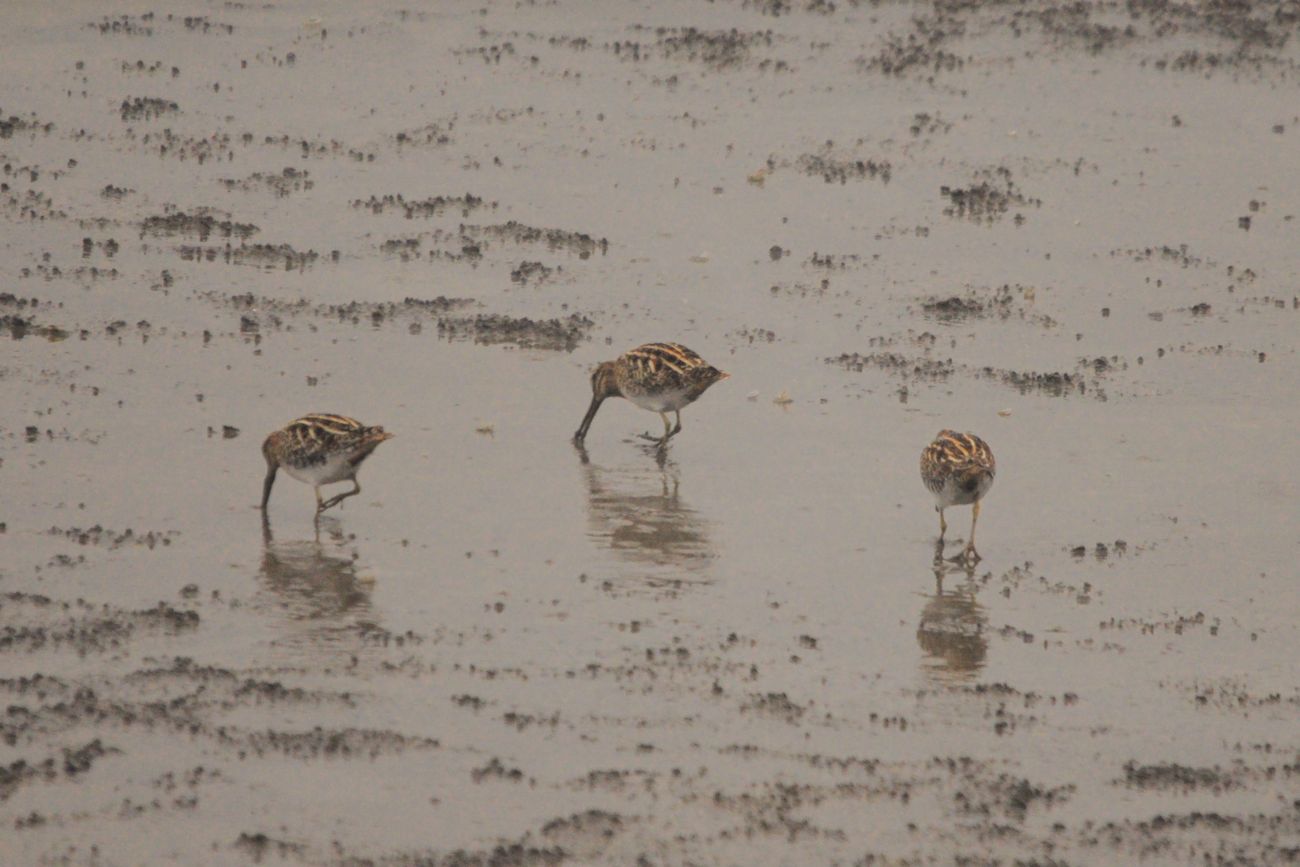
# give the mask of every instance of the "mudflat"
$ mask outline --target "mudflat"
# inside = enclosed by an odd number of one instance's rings
[[[1299,357],[1300,17],[1289,2],[863,3],[849,1],[325,3],[9,4],[0,34],[0,856],[3,865],[883,865],[1288,864],[1300,859]],[[611,399],[575,449],[593,366],[646,341],[679,341],[732,375],[683,412],[684,430],[662,451],[638,439],[659,417]],[[342,413],[397,433],[364,464],[361,494],[316,520],[311,488],[282,477],[263,523],[261,439],[306,412]],[[979,521],[979,564],[935,563],[938,520],[917,469],[921,449],[944,427],[981,435],[999,467]],[[946,555],[961,550],[970,510],[951,509]]]

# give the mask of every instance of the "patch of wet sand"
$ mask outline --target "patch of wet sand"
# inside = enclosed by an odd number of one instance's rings
[[[16,863],[588,864],[783,863],[1290,863],[1299,834],[1294,585],[1297,393],[1293,159],[1296,22],[1282,4],[942,6],[743,1],[656,6],[321,7],[311,11],[210,3],[154,12],[84,3],[14,12],[0,51],[0,256],[0,380],[11,415],[0,432],[0,660],[0,860]],[[365,465],[363,494],[313,527],[308,489],[282,483],[264,527],[254,505],[264,432],[313,409],[346,412],[399,433]],[[658,419],[613,401],[578,452],[567,442],[589,398],[587,369],[638,342],[679,339],[733,374],[684,414],[685,430],[662,459],[632,438]],[[998,453],[999,478],[980,519],[981,565],[971,571],[934,566],[935,517],[915,471],[920,447],[942,426],[978,430]]]

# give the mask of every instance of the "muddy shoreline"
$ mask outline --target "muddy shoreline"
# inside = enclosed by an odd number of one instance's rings
[[[0,392],[0,862],[11,864],[587,865],[1290,864],[1300,860],[1300,690],[1296,666],[1300,384],[1295,148],[1300,19],[1288,4],[723,2],[287,6],[194,1],[166,10],[83,2],[11,9],[0,55]],[[366,463],[363,493],[314,523],[310,489],[281,481],[265,525],[257,509],[265,433],[308,411],[343,412],[398,433]],[[591,366],[647,340],[680,340],[732,375],[683,413],[684,429],[664,455],[635,438],[659,419],[612,400],[575,450]],[[978,567],[935,566],[936,518],[915,466],[922,446],[942,427],[978,431],[998,454],[999,476],[981,514]]]

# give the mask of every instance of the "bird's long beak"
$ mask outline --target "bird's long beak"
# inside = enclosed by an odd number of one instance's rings
[[[278,466],[274,465],[270,465],[264,481],[263,495],[261,503],[261,508],[265,514],[277,473]]]
[[[574,436],[574,441],[579,444],[584,440],[588,430],[604,398],[600,396],[593,396],[593,399],[585,416],[578,430]]]

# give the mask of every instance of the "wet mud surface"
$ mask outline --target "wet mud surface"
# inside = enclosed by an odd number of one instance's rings
[[[81,2],[12,7],[0,38],[0,550],[0,863],[17,864],[587,865],[1288,864],[1300,860],[1300,603],[1295,578],[1300,546],[1300,264],[1295,257],[1300,16],[1288,2],[879,3],[778,0],[597,5],[565,1],[458,5],[185,3],[170,9]],[[365,463],[362,493],[314,523],[310,489],[282,480],[265,524],[257,510],[264,434],[312,410],[345,413],[398,434]],[[684,430],[662,454],[635,437],[659,419],[610,400],[579,451],[568,441],[590,399],[589,369],[640,342],[678,340],[732,375],[683,412]],[[936,560],[937,520],[916,468],[921,448],[943,427],[979,432],[998,456],[998,478],[979,519],[981,563],[968,569]],[[967,509],[949,512],[949,555],[966,536]]]

